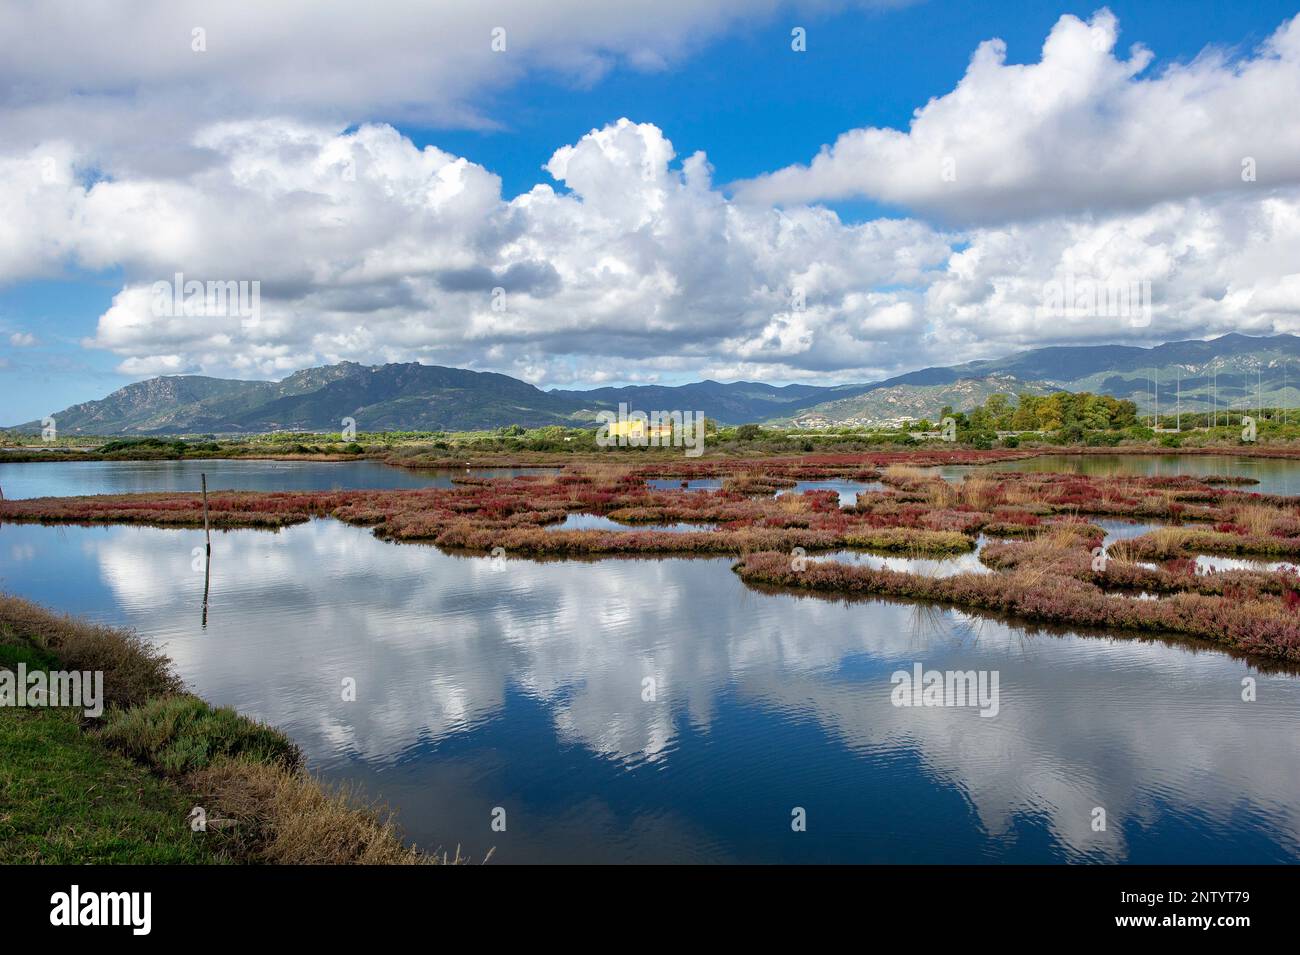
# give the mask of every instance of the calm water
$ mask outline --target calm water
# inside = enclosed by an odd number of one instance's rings
[[[214,536],[211,608],[206,630],[199,623],[204,577],[191,566],[202,532],[122,527],[0,526],[0,587],[58,608],[132,626],[166,649],[197,693],[285,728],[328,779],[349,779],[395,808],[406,833],[427,847],[461,847],[479,858],[493,846],[500,861],[714,861],[1053,862],[1057,861],[1226,862],[1300,861],[1300,677],[1266,672],[1218,651],[1165,643],[1041,633],[958,612],[883,601],[850,603],[759,592],[742,585],[725,559],[536,562],[446,555],[431,547],[380,542],[365,530],[323,519],[275,533],[239,530]],[[919,662],[927,669],[997,671],[1000,690],[998,715],[982,718],[976,708],[893,707],[890,674]],[[1241,680],[1258,680],[1258,702],[1241,702]],[[807,832],[791,831],[792,808],[806,810]],[[1094,806],[1107,811],[1107,831],[1091,831]],[[506,833],[489,828],[496,807],[506,810]],[[356,680],[356,702],[341,699],[346,678]]]
[[[569,513],[558,523],[545,526],[548,531],[588,530],[613,531],[646,531],[675,533],[712,530],[716,528],[715,524],[682,522],[670,524],[638,524],[620,523],[606,516],[588,513]]]
[[[723,483],[721,479],[696,479],[683,481],[679,479],[650,479],[645,482],[649,488],[656,490],[679,490],[704,491],[721,489]]]
[[[857,500],[859,493],[884,490],[886,486],[880,482],[857,482],[834,480],[824,480],[820,481],[804,481],[798,482],[791,488],[776,491],[776,497],[789,493],[801,493],[812,490],[835,490],[839,496],[840,507],[853,505]]]
[[[884,489],[885,485],[880,482],[856,482],[837,480],[825,480],[823,481],[799,481],[793,487],[777,490],[776,496],[788,493],[801,493],[808,490],[833,490],[838,492],[841,506],[851,505],[856,502],[859,493]],[[721,489],[723,483],[721,479],[697,479],[686,481],[667,479],[653,479],[646,482],[649,487],[658,490],[679,490],[704,491]]]
[[[966,573],[986,574],[992,571],[979,560],[979,552],[987,541],[982,535],[976,550],[965,554],[940,558],[925,558],[847,550],[826,554],[810,555],[810,561],[831,561],[862,566],[877,570],[888,570],[914,573],[931,577],[945,577]]]
[[[458,474],[486,477],[510,477],[522,474],[557,473],[559,469],[472,469],[414,471],[371,461],[322,462],[318,461],[216,460],[192,461],[101,461],[37,463],[0,463],[0,488],[9,499],[40,497],[200,490],[200,474],[206,473],[209,490],[311,491],[341,489],[390,489],[452,486],[451,476]]]
[[[1223,455],[1061,455],[1057,454],[1000,463],[990,467],[999,470],[1075,473],[1094,476],[1240,476],[1256,478],[1259,484],[1239,487],[1243,491],[1300,496],[1300,460],[1271,459]]]

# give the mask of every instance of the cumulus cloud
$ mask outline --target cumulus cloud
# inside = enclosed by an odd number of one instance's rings
[[[1253,200],[1233,196],[1160,203],[1142,211],[1076,219],[1065,217],[969,232],[969,245],[953,255],[942,275],[925,291],[926,310],[935,331],[935,344],[964,353],[974,345],[1002,353],[1044,340],[1046,330],[1054,342],[1098,343],[1123,338],[1167,340],[1229,333],[1270,334],[1300,330],[1300,190],[1294,189]],[[1151,314],[1100,314],[1102,309],[1051,309],[1051,288],[1106,289],[1142,287],[1149,282]]]
[[[1044,43],[1039,63],[1007,64],[1005,43],[996,39],[980,44],[957,88],[918,109],[908,131],[871,127],[847,131],[805,165],[791,166],[736,186],[744,199],[764,203],[799,203],[864,196],[946,220],[975,223],[1085,210],[1135,208],[1171,198],[1300,182],[1300,16],[1287,21],[1251,55],[1235,60],[1215,49],[1149,77],[1152,52],[1136,44],[1124,56],[1116,52],[1120,24],[1105,8],[1086,22],[1068,14],[1058,21]]]
[[[123,355],[122,372],[144,374],[195,370],[269,374],[344,357],[536,369],[539,357],[574,356],[582,364],[670,359],[699,367],[728,341],[743,340],[743,356],[829,370],[869,359],[868,344],[914,331],[914,304],[870,292],[876,286],[916,286],[949,256],[949,241],[922,222],[888,220],[847,226],[825,208],[761,209],[730,204],[713,185],[703,153],[677,160],[671,143],[657,127],[623,119],[558,150],[546,167],[556,180],[506,202],[497,177],[482,167],[432,147],[419,149],[390,126],[369,125],[347,132],[283,121],[226,122],[199,132],[198,140],[220,160],[184,179],[103,180],[83,186],[62,167],[46,182],[36,156],[23,160],[28,192],[40,198],[27,211],[48,221],[34,230],[56,234],[44,265],[51,270],[70,260],[87,269],[122,268],[128,279],[87,344]],[[154,283],[259,282],[260,313],[252,324],[235,311],[195,314],[156,309]],[[7,255],[0,244],[0,273],[34,269],[31,250],[16,241]]]
[[[190,148],[192,131],[217,121],[290,115],[304,121],[341,125],[367,120],[484,128],[509,123],[490,108],[494,98],[525,77],[542,76],[575,86],[589,86],[616,68],[660,71],[738,24],[761,22],[784,10],[899,6],[909,0],[710,0],[619,0],[479,0],[469,3],[394,0],[366,5],[349,0],[230,0],[217,4],[195,0],[124,0],[109,7],[66,0],[15,0],[0,7],[0,122],[8,142],[27,148],[61,135],[92,143],[118,167],[149,174],[180,174],[202,165],[206,156]]]
[[[136,376],[193,372],[270,377],[322,362],[415,360],[509,371],[543,385],[685,376],[842,380],[880,377],[927,363],[946,364],[1052,340],[1083,342],[1243,331],[1278,332],[1300,327],[1300,191],[1294,187],[1166,201],[1138,211],[1044,218],[945,232],[916,219],[881,219],[849,226],[824,207],[795,206],[783,209],[730,201],[714,185],[703,153],[679,159],[659,128],[623,119],[558,149],[545,168],[555,179],[508,201],[490,170],[433,147],[418,148],[390,126],[368,125],[350,132],[280,120],[220,123],[196,134],[216,160],[187,177],[78,182],[63,165],[50,170],[34,155],[13,161],[23,226],[0,244],[0,274],[55,268],[69,261],[88,269],[121,268],[127,280],[86,345],[120,354],[120,372]],[[1150,327],[1135,328],[1130,315],[1043,315],[1045,286],[1053,282],[1151,286]],[[261,301],[256,321],[233,309],[195,314],[156,308],[155,282],[258,282]],[[50,237],[45,243],[16,241],[31,232]]]
[[[121,275],[123,285],[84,344],[119,356],[118,372],[134,376],[188,372],[270,378],[325,361],[422,361],[507,372],[547,387],[712,378],[825,381],[873,380],[928,364],[949,364],[1045,343],[1161,340],[1223,333],[1300,331],[1300,123],[1278,98],[1294,91],[1300,51],[1300,19],[1284,24],[1262,48],[1238,62],[1212,52],[1150,78],[1145,50],[1115,56],[1117,22],[1104,10],[1087,23],[1066,15],[1052,29],[1039,64],[1010,67],[996,41],[981,46],[958,89],[921,109],[911,131],[856,130],[809,167],[776,172],[728,199],[703,152],[680,157],[658,125],[621,118],[557,148],[532,189],[508,200],[492,170],[434,146],[420,148],[390,124],[330,121],[310,115],[327,102],[283,100],[291,114],[259,115],[261,79],[223,105],[238,117],[193,117],[171,131],[180,164],[122,162],[98,128],[71,124],[27,146],[0,146],[0,283],[65,274],[68,268]],[[1150,324],[1135,324],[1128,315],[1042,314],[1046,286],[1066,282],[1151,286]],[[257,283],[257,310],[158,311],[154,283]],[[135,63],[102,51],[86,68],[104,90],[120,79],[132,102],[164,94],[176,67]],[[924,215],[849,224],[824,206],[766,201],[859,193],[912,206]],[[59,63],[39,68],[25,51],[18,64],[35,78],[0,98],[3,115],[67,94]],[[393,94],[377,80],[357,109],[371,109]],[[924,172],[952,153],[955,181]],[[256,44],[241,53],[249,70],[267,69]],[[1239,152],[1256,159],[1257,179],[1242,180]],[[665,15],[679,26],[695,15],[669,3]]]

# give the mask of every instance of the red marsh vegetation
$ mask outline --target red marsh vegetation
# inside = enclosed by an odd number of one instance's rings
[[[373,528],[378,537],[401,541],[427,541],[449,549],[543,557],[656,554],[733,555],[743,580],[826,593],[908,597],[1017,614],[1045,622],[1184,634],[1290,660],[1300,659],[1300,583],[1292,572],[1251,570],[1198,574],[1192,557],[1198,553],[1300,557],[1300,499],[1250,493],[1192,478],[1087,477],[1078,475],[980,471],[959,483],[943,481],[930,469],[933,456],[822,455],[765,462],[746,461],[571,465],[558,474],[499,479],[465,477],[449,488],[291,493],[210,492],[209,515],[213,528],[276,528],[323,516]],[[202,527],[201,495],[163,493],[0,501],[0,520],[12,522],[147,524],[168,527]],[[996,573],[938,577],[797,557],[802,552],[858,548],[932,558],[974,550],[982,534],[988,541],[979,558]],[[841,507],[836,491],[774,494],[800,480],[882,481],[884,490],[864,491],[853,506]],[[1097,551],[1106,533],[1093,520],[1104,518],[1159,522],[1164,526]],[[649,478],[722,478],[720,491],[655,490]],[[569,514],[592,514],[623,524],[627,530],[557,530]],[[710,525],[715,529],[670,532],[637,527],[678,523]]]

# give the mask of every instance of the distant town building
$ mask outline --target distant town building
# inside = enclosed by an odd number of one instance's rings
[[[623,421],[613,421],[608,424],[609,436],[615,438],[623,437],[632,440],[647,440],[657,438],[664,439],[671,438],[672,432],[671,424],[662,424],[650,425],[644,420],[636,418]]]

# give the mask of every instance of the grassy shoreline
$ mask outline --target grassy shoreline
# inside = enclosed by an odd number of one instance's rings
[[[387,815],[342,793],[327,790],[305,771],[298,748],[279,731],[185,692],[168,659],[129,632],[58,615],[21,598],[0,594],[0,669],[103,671],[106,709],[101,719],[86,719],[78,709],[0,707],[0,864],[33,863],[94,864],[117,863],[411,864],[453,861],[407,847]],[[191,822],[195,806],[203,809],[207,829],[195,832]]]
[[[192,461],[249,460],[339,462],[367,460],[409,469],[451,469],[467,467],[551,467],[575,464],[635,466],[656,463],[670,466],[683,459],[681,447],[597,448],[591,434],[583,433],[581,440],[571,444],[487,436],[445,441],[393,441],[381,435],[358,434],[354,441],[337,435],[301,435],[302,440],[228,439],[205,441],[113,439],[77,439],[77,444],[25,444],[0,447],[0,464],[83,461]],[[1229,456],[1281,459],[1300,459],[1300,443],[1290,437],[1265,437],[1246,443],[1234,435],[1187,432],[1177,446],[1152,440],[1127,439],[1118,444],[1089,444],[1026,439],[989,448],[961,442],[868,440],[858,437],[817,443],[782,434],[750,440],[716,440],[706,444],[702,457],[688,460],[698,463],[845,456],[904,459],[908,457],[969,458],[969,463],[1018,459],[1048,455],[1146,455]]]

